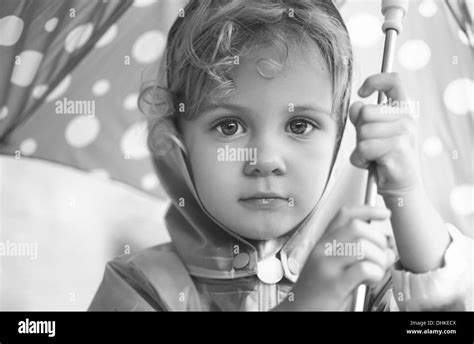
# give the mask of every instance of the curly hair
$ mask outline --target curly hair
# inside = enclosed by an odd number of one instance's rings
[[[173,142],[182,146],[182,140],[178,124],[178,116],[188,119],[196,118],[207,104],[217,102],[231,95],[235,88],[231,76],[231,71],[236,65],[236,57],[244,56],[259,46],[270,46],[288,52],[290,48],[296,47],[303,50],[318,48],[332,76],[332,92],[333,96],[332,113],[339,126],[337,146],[339,145],[345,125],[349,106],[352,75],[352,51],[349,35],[341,16],[331,0],[190,0],[169,30],[165,54],[160,63],[157,79],[143,84],[138,99],[139,108],[146,117],[148,126],[148,148],[155,157],[165,153]],[[281,68],[281,61],[273,61],[273,68]]]

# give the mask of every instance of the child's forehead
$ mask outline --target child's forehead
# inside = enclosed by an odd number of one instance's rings
[[[271,65],[265,66],[266,61],[276,56],[271,49],[261,49],[250,56],[237,67],[232,79],[234,88],[226,97],[210,98],[210,102],[205,105],[206,110],[220,107],[224,108],[230,104],[236,104],[247,107],[244,109],[229,109],[237,112],[260,113],[284,112],[291,104],[295,107],[303,107],[316,109],[323,113],[330,113],[332,105],[332,95],[331,78],[324,65],[324,61],[314,56],[304,58],[290,55],[281,71],[276,71]]]
[[[294,67],[315,68],[324,73],[328,70],[326,63],[319,50],[316,46],[303,46],[294,44],[283,48],[267,45],[259,45],[254,48],[247,54],[239,58],[239,63],[233,69],[231,73],[233,79],[237,77],[246,69],[251,70],[262,78],[273,79],[280,73],[293,67],[293,72],[296,72]]]
[[[201,110],[206,111],[228,103],[250,104],[262,104],[266,102],[271,106],[278,104],[287,108],[289,103],[296,105],[309,105],[315,97],[320,104],[320,108],[330,111],[332,103],[332,84],[328,69],[324,60],[318,49],[295,47],[289,47],[287,51],[266,45],[256,47],[241,57],[238,64],[231,70],[230,77],[232,87],[227,93],[211,87]]]

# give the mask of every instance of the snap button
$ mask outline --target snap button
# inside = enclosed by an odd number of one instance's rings
[[[248,265],[250,259],[248,254],[244,252],[240,253],[233,258],[233,267],[236,269],[242,269]]]
[[[274,284],[278,282],[283,278],[284,272],[281,262],[274,256],[266,258],[258,263],[257,268],[257,276],[262,283],[270,284]]]

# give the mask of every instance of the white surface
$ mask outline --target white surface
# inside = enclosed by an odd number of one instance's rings
[[[8,157],[0,157],[0,242],[37,244],[37,257],[4,255],[0,256],[0,310],[86,310],[101,280],[106,262],[114,256],[125,253],[128,244],[131,254],[143,248],[170,240],[162,219],[168,204],[122,184],[105,180],[94,175],[39,160],[25,158],[18,160]]]

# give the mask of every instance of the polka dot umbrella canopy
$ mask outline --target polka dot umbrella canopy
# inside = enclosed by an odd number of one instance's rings
[[[146,144],[146,128],[144,117],[137,109],[137,97],[143,80],[155,77],[154,68],[158,63],[166,44],[166,33],[183,1],[174,1],[172,5],[167,1],[68,1],[43,0],[39,1],[7,1],[0,9],[0,82],[2,86],[0,96],[0,152],[19,159],[23,157],[44,159],[81,169],[97,177],[125,183],[164,199],[164,193],[152,168]]]
[[[0,152],[20,158],[24,156],[44,159],[79,168],[97,177],[123,182],[161,198],[165,195],[154,173],[145,144],[146,134],[144,118],[137,109],[136,100],[142,81],[152,76],[165,47],[167,30],[186,1],[145,0],[135,1],[70,1],[43,0],[39,1],[3,1],[0,10]],[[455,5],[466,1],[413,0],[404,23],[404,30],[398,42],[394,70],[399,72],[419,115],[420,147],[425,186],[431,198],[445,219],[465,232],[470,231],[473,216],[472,143],[472,125],[474,106],[472,19],[466,12],[471,7]],[[383,47],[381,27],[380,1],[337,1],[351,36],[355,55],[353,102],[358,99],[356,90],[366,77],[379,72]]]

